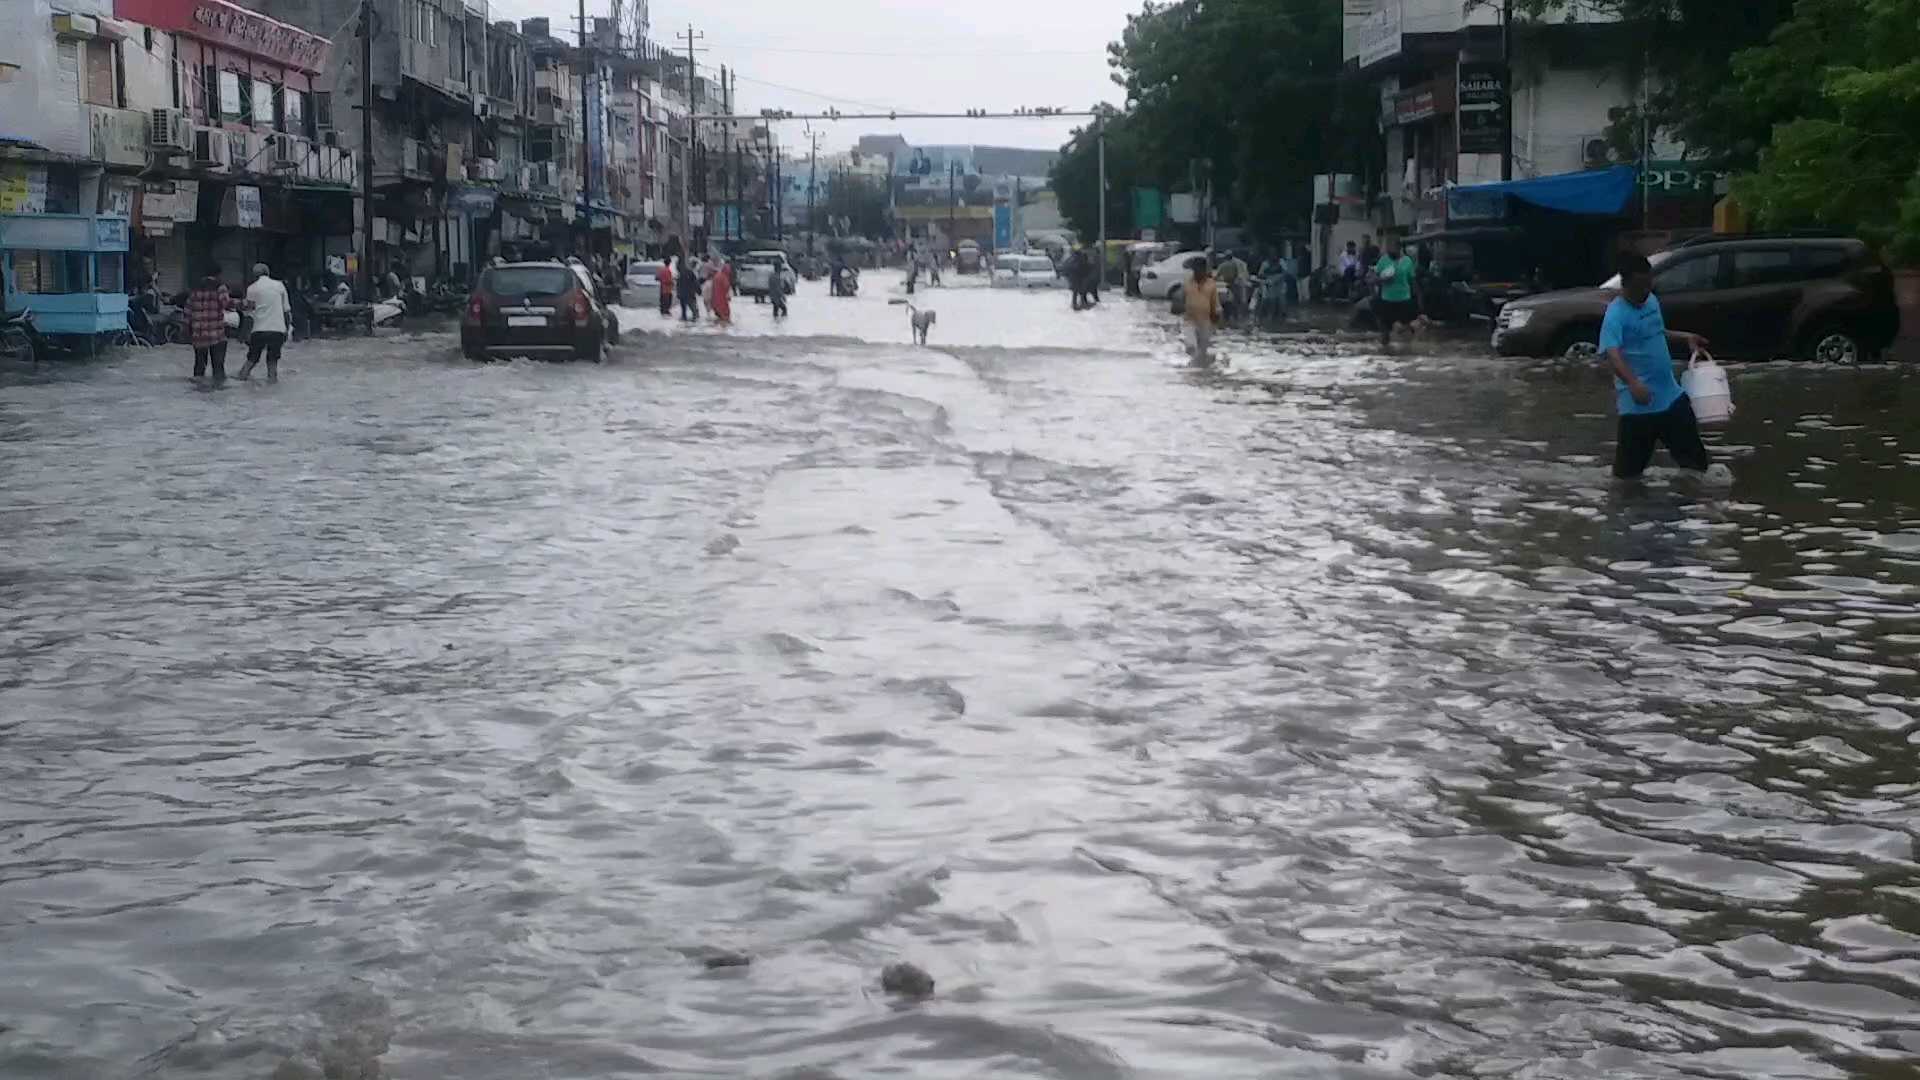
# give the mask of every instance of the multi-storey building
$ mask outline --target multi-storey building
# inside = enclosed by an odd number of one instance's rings
[[[1516,181],[1611,166],[1617,157],[1605,135],[1615,113],[1639,100],[1646,87],[1607,57],[1621,55],[1615,40],[1629,31],[1613,13],[1575,3],[1549,20],[1529,23],[1514,37],[1511,75],[1506,67],[1499,4],[1463,4],[1456,0],[1348,0],[1343,45],[1349,71],[1376,91],[1386,168],[1368,221],[1353,228],[1425,229],[1447,221],[1447,189],[1501,180],[1508,152]],[[1656,144],[1626,162],[1638,165],[1642,157],[1678,156],[1676,148]]]
[[[0,6],[0,63],[19,72],[0,81],[0,134],[13,141],[1,157],[0,212],[20,217],[96,216],[117,219],[128,259],[100,258],[85,283],[48,269],[80,265],[68,259],[10,256],[7,307],[25,306],[42,290],[87,290],[99,298],[154,278],[166,292],[184,289],[194,268],[216,258],[236,282],[251,262],[268,262],[290,277],[323,269],[329,256],[346,252],[351,184],[353,159],[331,140],[331,99],[323,73],[332,47],[328,39],[225,0],[19,0]],[[70,301],[34,301],[56,332],[89,332],[60,314]],[[24,221],[7,230],[14,239],[48,232],[46,221]]]

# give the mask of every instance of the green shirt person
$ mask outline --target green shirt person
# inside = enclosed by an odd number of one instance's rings
[[[1387,251],[1373,269],[1381,284],[1381,299],[1396,303],[1412,301],[1413,296],[1412,289],[1416,271],[1416,264],[1413,258],[1401,252],[1397,238],[1389,238]]]
[[[1386,251],[1373,269],[1381,290],[1373,303],[1374,312],[1381,331],[1383,351],[1391,351],[1393,329],[1397,323],[1416,329],[1421,320],[1421,312],[1413,290],[1416,273],[1416,260],[1402,252],[1399,237],[1390,236],[1386,240]]]

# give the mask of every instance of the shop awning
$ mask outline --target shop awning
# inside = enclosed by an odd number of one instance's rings
[[[1573,214],[1604,216],[1618,215],[1626,209],[1638,185],[1638,171],[1634,166],[1620,165],[1608,169],[1570,173],[1526,180],[1497,182],[1453,187],[1447,192],[1449,220],[1504,219],[1506,198],[1511,197],[1538,207]]]

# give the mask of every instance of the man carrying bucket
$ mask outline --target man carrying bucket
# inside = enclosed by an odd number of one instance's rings
[[[1667,330],[1659,300],[1652,293],[1652,268],[1645,256],[1628,252],[1619,263],[1623,291],[1607,308],[1598,344],[1615,377],[1619,415],[1614,477],[1624,480],[1638,478],[1648,466],[1657,444],[1664,443],[1680,468],[1704,472],[1711,463],[1690,401],[1676,378],[1669,343],[1674,341],[1687,347],[1690,353],[1702,351],[1708,342],[1698,334]]]

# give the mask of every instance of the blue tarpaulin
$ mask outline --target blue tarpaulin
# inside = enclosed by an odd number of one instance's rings
[[[1450,221],[1506,217],[1506,197],[1511,197],[1539,207],[1573,214],[1607,216],[1618,215],[1626,209],[1638,183],[1638,170],[1632,165],[1619,165],[1608,169],[1563,174],[1526,180],[1506,181],[1454,187],[1448,190],[1448,216]]]

